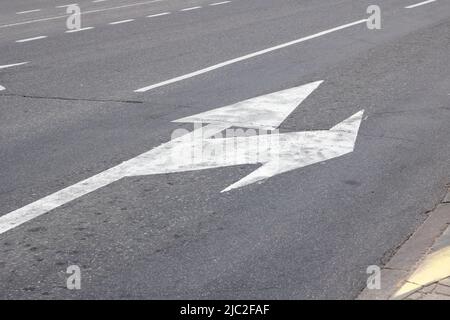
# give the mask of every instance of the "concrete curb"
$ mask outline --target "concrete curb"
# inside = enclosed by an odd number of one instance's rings
[[[408,283],[409,278],[417,269],[421,264],[427,255],[432,249],[438,239],[447,229],[450,224],[450,188],[443,202],[436,207],[425,221],[401,247],[385,266],[381,269],[381,289],[375,290],[364,289],[357,299],[360,300],[386,300],[391,299],[396,292],[405,285],[411,284],[411,289],[405,294],[395,297],[395,299],[403,299],[426,286],[432,284],[432,282],[425,284]]]

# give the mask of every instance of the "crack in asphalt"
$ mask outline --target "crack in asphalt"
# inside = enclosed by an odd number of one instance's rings
[[[144,103],[144,101],[134,100],[124,100],[106,99],[84,98],[78,98],[62,97],[40,96],[29,95],[13,94],[0,94],[0,97],[16,97],[34,99],[58,100],[65,101],[75,101],[96,102],[114,102],[121,103],[140,104]]]
[[[29,95],[9,93],[1,93],[0,97],[14,97],[31,99],[35,99],[67,101],[71,101],[94,102],[112,102],[116,103],[139,104],[144,104],[149,103],[160,106],[177,108],[177,109],[181,108],[186,109],[193,109],[198,108],[198,106],[168,103],[157,101],[152,101],[130,100],[111,99],[79,98],[64,97],[52,96],[45,96]]]

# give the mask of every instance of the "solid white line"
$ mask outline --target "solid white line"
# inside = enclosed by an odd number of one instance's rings
[[[218,2],[210,4],[208,5],[211,6],[216,6],[226,4],[231,3],[231,1],[221,1],[223,2]]]
[[[0,91],[6,90],[4,89],[6,88],[0,85]]]
[[[22,63],[17,63],[13,64],[5,65],[0,66],[0,69],[2,69],[18,66],[23,65],[28,63],[30,62],[20,62]]]
[[[64,31],[67,33],[73,33],[82,31],[94,29],[94,27],[87,27],[83,28],[70,30]]]
[[[119,9],[131,7],[144,5],[158,2],[167,1],[165,0],[152,0],[150,1],[143,2],[113,7],[93,10],[81,12],[81,15],[107,11]],[[31,20],[15,23],[3,25],[0,25],[0,28],[5,28],[9,27],[22,25],[46,21],[66,18],[71,15],[60,15],[62,16],[57,16],[39,19]]]
[[[111,22],[108,24],[113,25],[120,24],[134,21],[136,19],[129,19],[127,20],[123,20],[119,21]]]
[[[91,2],[96,3],[107,1],[109,0],[95,0]]]
[[[330,29],[308,36],[298,39],[282,44],[249,54],[230,60],[190,73],[158,83],[135,90],[134,92],[139,93],[145,92],[153,89],[171,84],[194,77],[203,74],[246,60],[259,56],[291,46],[335,32],[341,30],[357,25],[367,22],[367,19],[363,19],[347,24],[343,25]]]
[[[197,7],[192,7],[179,10],[181,11],[190,11],[199,9],[203,8],[200,6],[195,6]]]
[[[18,12],[15,13],[19,15],[21,14],[25,14],[29,13],[38,12],[42,10],[40,9],[33,9],[35,10],[30,10]]]
[[[30,38],[25,39],[17,40],[14,42],[20,43],[32,41],[42,39],[47,38],[47,36],[40,36],[36,37]]]
[[[430,0],[426,1],[415,4],[408,6],[404,7],[407,9],[415,8],[420,6],[435,2],[437,0]]]
[[[155,17],[163,16],[171,14],[170,12],[162,12],[164,13],[155,14],[147,16],[148,17],[150,18]]]

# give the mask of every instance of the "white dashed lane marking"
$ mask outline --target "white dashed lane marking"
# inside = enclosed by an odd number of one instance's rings
[[[30,62],[20,62],[22,63],[18,63],[5,65],[0,66],[0,69],[2,69],[18,66],[23,65],[28,63]]]
[[[83,31],[94,29],[94,27],[87,27],[83,28],[70,30],[64,31],[67,33],[73,33]]]
[[[37,12],[41,11],[41,9],[34,9],[32,10],[22,11],[20,12],[16,12],[16,14],[21,15],[21,14],[25,14]]]
[[[418,7],[424,5],[429,4],[437,1],[435,0],[427,0],[429,1],[425,1],[418,3],[408,6],[404,7],[407,9],[410,9]]]
[[[110,8],[98,10],[93,10],[85,12],[83,14],[89,13],[115,9],[149,3],[165,1],[166,0],[154,0],[152,1],[146,2],[117,7]],[[62,18],[61,16],[44,19],[38,19],[10,25],[6,25],[0,26],[0,28],[15,25],[30,23],[40,21],[51,20],[55,19]],[[124,20],[110,22],[107,24],[111,25],[115,25],[122,24],[130,22],[135,21],[135,19],[128,19]],[[67,33],[74,33],[82,31],[94,29],[94,27],[86,27],[84,28],[64,31]],[[171,12],[162,12],[156,14],[148,15],[147,18],[152,18],[164,16],[171,14]],[[194,7],[190,7],[179,10],[181,12],[186,12],[201,9],[203,6],[196,6]],[[16,42],[26,42],[45,38],[48,36],[40,36],[38,37],[26,39],[17,40]],[[209,6],[216,6],[226,4],[232,1],[223,1],[209,4]],[[72,5],[78,5],[75,3],[71,4],[57,6],[57,8],[61,8],[68,7]],[[108,0],[95,0],[92,2],[102,2]],[[30,12],[40,10],[39,8],[34,10],[24,11],[24,12]]]
[[[180,11],[184,12],[186,11],[190,11],[199,9],[203,8],[200,6],[195,6],[197,7],[192,7],[181,9]]]
[[[108,23],[111,25],[121,24],[134,21],[134,19],[126,19],[128,20],[124,20],[112,22]]]
[[[108,11],[115,10],[132,7],[140,6],[159,2],[166,1],[167,0],[153,0],[149,1],[130,4],[113,7],[92,10],[86,11],[82,11],[81,14],[82,15],[88,14]],[[14,23],[2,25],[0,25],[0,29],[10,27],[41,22],[59,19],[64,19],[68,17],[70,15],[59,15],[61,16],[56,16],[39,19],[37,19],[25,21]]]
[[[221,1],[223,2],[218,2],[210,4],[208,5],[211,6],[216,6],[226,4],[231,3],[231,1]]]
[[[160,13],[147,16],[148,17],[150,18],[163,16],[171,14],[170,12],[162,12],[164,13]]]
[[[43,39],[48,37],[46,36],[38,36],[36,37],[30,38],[18,40],[15,41],[18,43],[22,43],[32,41]]]

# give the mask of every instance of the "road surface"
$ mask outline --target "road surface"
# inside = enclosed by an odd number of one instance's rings
[[[0,2],[0,66],[0,95],[0,218],[82,180],[90,178],[171,140],[176,129],[192,130],[192,124],[171,121],[256,97],[317,81],[324,82],[280,125],[280,132],[327,130],[361,110],[365,111],[353,153],[274,176],[268,180],[221,193],[226,188],[255,170],[259,165],[240,165],[197,171],[126,177],[0,233],[0,299],[187,299],[353,299],[365,288],[368,265],[383,265],[426,217],[426,213],[442,200],[450,170],[450,1],[440,0],[416,6],[419,0],[338,1],[286,0],[153,0],[80,0],[82,30],[67,33],[65,0],[5,1]],[[381,7],[382,30],[369,30],[362,19],[368,19],[367,6],[375,4]],[[81,290],[66,289],[67,269],[72,264],[81,268]]]

